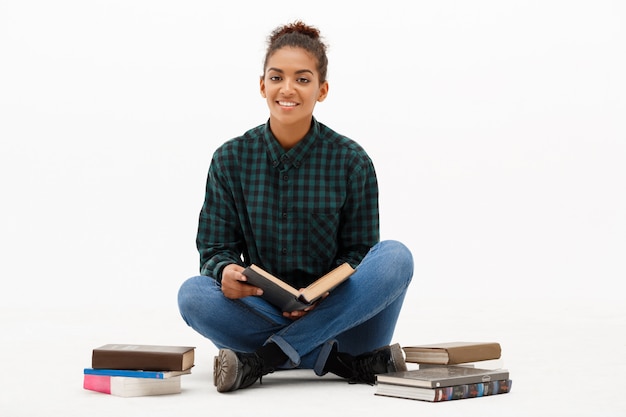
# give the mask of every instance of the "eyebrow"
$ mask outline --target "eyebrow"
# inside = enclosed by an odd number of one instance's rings
[[[298,70],[295,72],[296,74],[309,73],[312,75],[314,75],[313,71],[312,71],[308,69],[300,69],[302,70]],[[284,72],[283,70],[278,68],[272,67],[271,67],[267,69],[267,72],[274,71],[283,74]]]

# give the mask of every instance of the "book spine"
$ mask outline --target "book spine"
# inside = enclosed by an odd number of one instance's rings
[[[83,380],[83,388],[87,390],[99,392],[107,394],[111,394],[111,377],[108,376],[92,375],[85,374]]]
[[[510,392],[512,385],[512,380],[508,379],[504,380],[494,381],[487,383],[466,384],[442,388],[437,388],[435,394],[434,402],[438,402],[487,396],[492,395],[502,394]]]
[[[167,353],[120,351],[102,351],[94,350],[92,357],[92,368],[97,369],[113,369],[134,370],[157,371],[183,371],[182,354]]]

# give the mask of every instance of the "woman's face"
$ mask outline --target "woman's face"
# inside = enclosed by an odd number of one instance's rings
[[[316,59],[302,48],[284,47],[275,52],[267,60],[265,73],[261,78],[260,85],[261,95],[266,98],[270,113],[271,121],[287,124],[302,122],[309,123],[316,103],[324,100],[328,92],[328,82],[320,83]]]

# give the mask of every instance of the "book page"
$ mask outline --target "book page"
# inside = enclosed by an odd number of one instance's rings
[[[334,288],[353,274],[355,270],[347,262],[341,265],[315,281],[302,291],[302,297],[308,302],[310,302],[321,296]]]
[[[253,272],[255,272],[263,278],[264,278],[297,297],[301,294],[299,291],[280,279],[276,277],[254,264],[249,267]],[[259,286],[263,289],[263,287],[254,282],[250,282],[251,284]],[[247,277],[250,278],[250,276]]]

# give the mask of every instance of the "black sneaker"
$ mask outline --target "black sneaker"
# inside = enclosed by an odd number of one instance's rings
[[[266,368],[262,359],[255,353],[245,353],[237,352],[227,349],[220,349],[219,353],[214,359],[214,384],[217,388],[217,392],[226,392],[248,387],[252,385],[257,379],[261,379],[263,375],[273,372],[273,369]]]
[[[374,386],[376,379],[376,374],[380,374],[399,371],[406,371],[407,369],[400,345],[396,344],[380,348],[370,352],[359,355],[355,357],[352,363],[353,376],[350,379],[350,383],[366,383]]]

